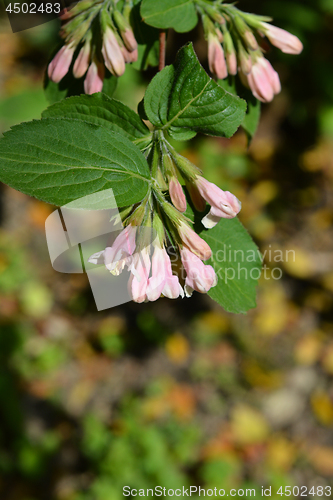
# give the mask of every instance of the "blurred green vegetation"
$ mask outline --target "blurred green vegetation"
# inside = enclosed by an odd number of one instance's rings
[[[275,24],[296,33],[304,42],[304,52],[298,57],[284,55],[274,48],[267,55],[281,75],[283,91],[271,104],[263,106],[261,125],[249,149],[243,131],[228,140],[201,137],[176,146],[205,172],[206,177],[236,194],[243,204],[240,217],[264,253],[267,270],[260,283],[257,309],[241,317],[226,314],[206,296],[195,294],[192,299],[141,304],[127,304],[108,311],[97,313],[86,276],[58,274],[51,268],[45,242],[44,223],[53,208],[5,187],[1,188],[0,283],[0,500],[120,500],[125,485],[138,489],[160,486],[173,489],[194,485],[210,488],[255,488],[259,497],[262,486],[272,486],[273,499],[282,498],[275,493],[280,486],[333,486],[333,328],[332,305],[333,281],[332,223],[333,177],[333,0],[273,1],[241,0],[238,7],[273,17]],[[43,74],[50,51],[55,47],[58,26],[55,22],[13,35],[4,16],[0,22],[0,131],[22,121],[39,117],[46,104],[42,88]],[[142,77],[130,67],[120,81],[116,96],[135,109],[154,70],[150,70]],[[170,34],[169,63],[186,35]],[[195,47],[205,65],[205,44],[195,30]],[[280,281],[270,273],[277,267],[284,272]],[[283,251],[283,261],[273,261],[277,250]],[[286,250],[295,250],[295,257],[286,258]]]

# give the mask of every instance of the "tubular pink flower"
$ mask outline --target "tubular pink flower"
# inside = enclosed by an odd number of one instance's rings
[[[203,225],[207,228],[212,228],[219,222],[220,218],[234,218],[239,212],[241,208],[241,202],[230,192],[221,190],[219,187],[205,179],[204,177],[198,176],[195,182],[195,184],[200,194],[211,206],[211,210],[202,220]]]
[[[186,248],[181,249],[181,257],[183,265],[187,274],[185,281],[185,293],[187,297],[191,296],[194,289],[195,291],[202,293],[206,293],[213,287],[217,284],[217,277],[214,270],[212,266],[204,264],[199,258]]]
[[[187,207],[187,204],[185,195],[182,187],[180,183],[176,177],[171,177],[170,181],[169,182],[169,191],[171,200],[174,206],[181,212],[185,212]]]
[[[149,278],[150,269],[151,265],[150,257],[148,248],[144,248],[141,252],[135,254],[133,258],[132,262],[130,266],[131,276],[128,283],[129,291],[133,301],[140,303],[147,300],[147,290]]]
[[[208,244],[193,230],[185,223],[181,220],[178,230],[180,236],[182,240],[184,245],[202,260],[208,260],[211,256],[211,250]]]
[[[51,80],[56,83],[59,83],[62,79],[67,73],[69,69],[73,56],[76,47],[72,44],[69,45],[65,45],[60,49],[52,60],[49,64],[48,69],[48,75]]]
[[[301,41],[294,35],[285,30],[265,22],[261,22],[261,29],[273,45],[280,49],[283,52],[289,54],[296,55],[301,53],[303,49],[303,45]]]
[[[75,61],[73,68],[73,74],[75,78],[81,78],[86,72],[88,70],[90,58],[90,44],[88,43],[83,46],[80,51]]]
[[[105,32],[103,37],[102,54],[107,68],[113,75],[117,76],[121,76],[125,71],[125,61],[123,55],[119,46],[116,38],[112,30],[108,27]]]
[[[105,250],[92,255],[88,261],[94,264],[104,263],[107,269],[114,275],[119,275],[125,267],[125,265],[130,266],[132,262],[132,256],[136,247],[136,232],[137,228],[135,226],[129,225],[117,236],[111,247],[107,247]]]
[[[184,293],[179,281],[178,277],[172,274],[172,270],[170,258],[167,253],[165,248],[158,245],[156,245],[152,259],[152,275],[149,279],[146,294],[149,301],[155,301],[162,295],[171,299],[179,298],[179,295],[184,296]]]
[[[217,37],[211,34],[210,34],[208,38],[208,56],[209,68],[211,72],[216,75],[219,79],[223,79],[227,77],[228,73],[227,66],[223,49]]]
[[[84,83],[84,89],[86,94],[91,94],[102,91],[105,70],[104,69],[104,65],[99,62],[95,60],[90,65],[85,78]]]

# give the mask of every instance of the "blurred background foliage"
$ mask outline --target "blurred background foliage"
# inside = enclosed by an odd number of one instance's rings
[[[123,485],[144,489],[160,485],[170,488],[192,485],[229,488],[272,486],[275,500],[277,487],[287,485],[323,486],[333,484],[333,330],[332,301],[333,283],[332,220],[333,186],[333,0],[243,0],[238,3],[241,9],[274,17],[274,23],[301,37],[305,50],[299,57],[287,56],[273,48],[268,56],[281,76],[283,91],[271,104],[264,106],[260,127],[249,149],[242,130],[230,140],[200,137],[177,148],[200,166],[210,180],[235,193],[244,205],[240,217],[265,255],[266,274],[260,280],[257,309],[242,317],[227,314],[207,297],[196,294],[189,300],[166,300],[140,305],[131,303],[97,314],[86,276],[58,274],[50,265],[44,233],[45,219],[55,208],[1,186],[0,275],[0,500],[121,500]],[[47,104],[42,88],[44,67],[57,39],[57,20],[14,35],[3,12],[0,18],[0,132],[21,121],[38,118]],[[128,67],[115,95],[135,109],[154,70],[142,75]],[[176,50],[189,36],[169,33],[168,62],[172,62]],[[199,28],[191,33],[199,57],[205,66],[206,48]],[[284,262],[274,262],[275,250],[283,250]],[[277,267],[282,270],[282,279],[274,279],[270,272]]]

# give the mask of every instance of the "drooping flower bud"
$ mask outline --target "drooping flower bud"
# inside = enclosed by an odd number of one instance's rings
[[[234,44],[231,36],[228,30],[224,30],[224,44],[228,73],[232,75],[236,75],[237,73],[237,59]]]
[[[92,94],[97,92],[101,92],[103,87],[104,74],[105,72],[104,65],[95,59],[90,65],[85,78],[84,83],[84,91],[88,94]]]
[[[251,29],[242,18],[238,15],[236,15],[234,19],[234,20],[237,30],[250,50],[257,50],[258,48],[258,44],[255,36],[252,30]]]
[[[114,20],[120,33],[122,39],[128,51],[131,52],[137,49],[137,42],[134,36],[134,34],[129,24],[125,18],[118,10],[114,10],[113,15]]]
[[[75,61],[73,68],[73,74],[75,78],[81,78],[87,71],[89,66],[90,58],[90,42],[86,42],[82,48],[81,49]]]
[[[182,187],[180,183],[176,177],[171,177],[171,178],[169,182],[169,192],[171,200],[174,206],[181,212],[185,212],[187,207],[187,204],[185,195]]]
[[[193,230],[184,222],[180,221],[178,228],[178,232],[181,239],[184,245],[192,252],[200,258],[198,259],[206,260],[211,257],[211,250],[208,244]]]
[[[212,73],[216,75],[219,79],[223,79],[227,77],[228,73],[227,66],[225,58],[224,51],[217,37],[213,34],[209,34],[208,39],[208,58],[209,68]]]
[[[57,53],[49,64],[48,69],[48,75],[51,80],[56,83],[59,83],[62,79],[67,73],[69,69],[73,56],[75,49],[75,45],[71,44],[69,45],[65,44]]]
[[[102,54],[107,68],[113,75],[117,76],[121,76],[125,71],[125,61],[115,35],[110,27],[107,27],[104,33],[103,37]]]
[[[156,243],[152,260],[152,274],[149,280],[146,293],[149,301],[155,301],[162,295],[171,299],[179,298],[179,295],[184,296],[183,290],[179,282],[179,278],[172,274],[172,270],[170,258],[165,249],[161,244],[157,244]]]
[[[301,53],[303,49],[303,45],[301,41],[294,35],[285,30],[265,22],[262,22],[260,27],[261,31],[265,34],[272,44],[278,48],[283,52],[287,54],[291,54],[296,55]]]
[[[277,73],[273,68],[267,59],[262,56],[255,60],[257,61],[253,64],[251,72],[247,76],[247,81],[250,88],[254,96],[258,99],[263,102],[269,102],[273,100],[274,95],[280,93],[281,87],[279,77]]]

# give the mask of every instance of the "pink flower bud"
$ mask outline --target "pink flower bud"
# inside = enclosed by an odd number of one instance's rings
[[[201,212],[205,210],[206,205],[206,201],[201,195],[196,185],[192,183],[188,182],[187,181],[186,186],[194,206],[197,210]]]
[[[178,231],[184,245],[189,249],[202,260],[208,260],[211,256],[211,250],[208,244],[193,230],[185,223],[181,221],[178,227]]]
[[[203,225],[207,228],[212,228],[218,223],[221,218],[234,218],[239,212],[241,208],[241,205],[238,199],[230,192],[221,190],[219,187],[200,176],[199,175],[195,183],[200,194],[211,206],[211,210],[202,220]]]
[[[67,73],[69,69],[73,56],[76,47],[72,44],[70,45],[65,45],[60,49],[52,60],[49,64],[48,69],[48,75],[51,80],[56,83],[59,83],[62,79]]]
[[[121,36],[128,51],[131,52],[132,52],[137,49],[138,45],[133,33],[134,32],[130,29],[126,29],[126,30],[121,32]]]
[[[75,78],[81,78],[86,72],[88,70],[90,57],[90,45],[91,44],[87,43],[81,49],[75,61],[73,69],[73,74]]]
[[[255,63],[252,68],[251,72],[247,76],[248,83],[251,90],[255,97],[263,102],[269,102],[273,99],[274,95],[280,92],[281,88],[279,77],[277,73],[273,68],[269,62],[264,57],[260,57]]]
[[[237,73],[237,60],[235,52],[231,52],[226,54],[226,59],[228,71],[228,73],[232,75],[236,75]]]
[[[137,49],[131,52],[129,52],[123,45],[120,49],[124,59],[125,63],[132,63],[137,61],[138,55],[138,51]]]
[[[92,94],[97,92],[101,92],[103,87],[104,74],[105,72],[103,64],[95,60],[90,64],[90,65],[85,78],[84,83],[84,89],[86,94]]]
[[[192,295],[193,289],[201,293],[207,293],[212,287],[216,286],[217,282],[217,277],[214,270],[212,266],[203,264],[201,260],[189,250],[184,247],[181,251],[181,257],[183,265],[187,274],[185,282],[185,292],[187,297]]]
[[[227,67],[223,49],[221,45],[216,36],[209,34],[208,41],[208,56],[209,68],[212,73],[216,75],[220,79],[225,79],[228,75]]]
[[[301,53],[303,49],[303,44],[298,38],[287,31],[277,27],[265,22],[261,22],[261,28],[263,32],[267,37],[273,45],[280,49],[284,53],[296,55]]]
[[[103,37],[102,54],[107,68],[113,75],[117,76],[121,76],[125,71],[125,61],[123,55],[119,46],[116,38],[112,30],[108,27],[105,32]]]
[[[247,29],[243,35],[243,37],[248,47],[252,50],[257,50],[258,48],[258,43],[252,31],[248,30]]]
[[[187,207],[186,197],[185,196],[184,192],[180,183],[176,177],[171,177],[170,181],[169,182],[169,191],[172,203],[180,212],[185,212]]]

